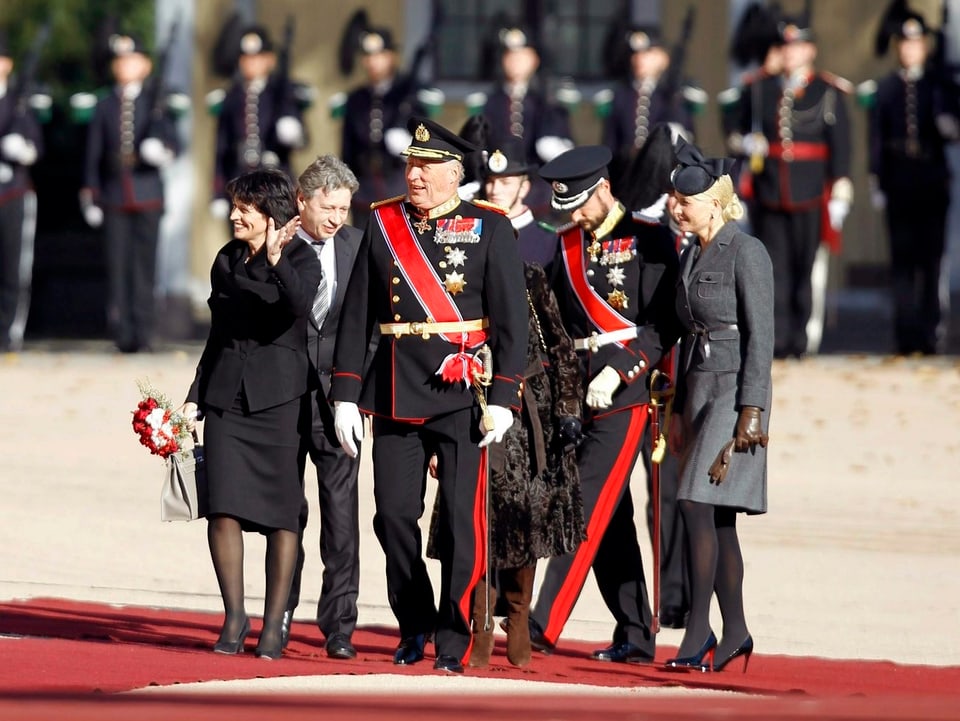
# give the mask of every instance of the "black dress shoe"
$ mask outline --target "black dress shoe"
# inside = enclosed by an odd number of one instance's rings
[[[425,639],[423,633],[402,639],[395,652],[393,662],[398,665],[409,665],[421,661],[424,657],[424,649]]]
[[[621,642],[616,642],[605,648],[594,651],[591,655],[593,659],[603,661],[621,663],[633,663],[637,664],[653,662],[654,656],[635,644],[625,641]]]
[[[337,632],[330,635],[325,644],[325,649],[328,657],[336,659],[352,659],[356,657],[357,653],[349,638],[346,634]]]
[[[294,611],[292,610],[288,610],[283,613],[281,628],[281,636],[282,648],[286,649],[290,640],[292,619]]]
[[[464,667],[458,658],[450,655],[438,655],[435,661],[434,669],[437,670],[449,673],[460,674],[464,674]]]
[[[687,612],[685,608],[674,606],[664,606],[660,612],[659,619],[661,627],[676,629],[681,629],[685,628],[687,616]]]
[[[556,646],[551,643],[545,638],[544,633],[538,622],[534,620],[532,616],[528,618],[530,641],[532,648],[546,655],[551,654]]]

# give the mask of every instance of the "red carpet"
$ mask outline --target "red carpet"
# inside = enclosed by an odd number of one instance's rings
[[[395,667],[390,660],[398,637],[395,628],[360,627],[353,638],[360,656],[351,662],[327,659],[319,631],[313,624],[295,623],[292,642],[282,660],[270,662],[252,656],[260,623],[254,619],[254,633],[247,639],[247,653],[232,658],[211,653],[221,622],[221,615],[139,607],[123,607],[49,599],[0,603],[0,633],[24,637],[0,640],[0,692],[9,701],[26,700],[39,693],[52,703],[58,694],[112,693],[143,687],[222,679],[338,674],[434,674],[430,659],[411,667]],[[473,676],[623,687],[683,687],[732,691],[769,697],[772,702],[793,699],[810,711],[828,699],[833,710],[840,699],[851,709],[868,701],[872,713],[862,717],[852,711],[836,718],[956,718],[960,713],[960,667],[911,666],[887,662],[844,660],[754,654],[747,675],[737,670],[714,674],[668,672],[653,666],[627,666],[594,662],[587,655],[599,644],[567,641],[551,656],[536,654],[532,665],[522,670],[508,665],[499,639],[493,665],[487,669],[466,671]],[[530,701],[549,718],[559,718],[557,711],[573,712],[575,707],[554,698],[552,702]],[[610,703],[612,708],[636,707],[632,699],[592,699],[589,714]],[[351,718],[360,718],[365,704],[373,715],[377,702],[370,698],[351,698]],[[113,708],[122,716],[121,706],[99,705],[96,716],[105,719]],[[463,697],[430,704],[432,710],[465,702]],[[667,659],[676,649],[662,646],[657,660]],[[422,706],[411,705],[410,713],[424,719]],[[683,718],[682,705],[674,707],[672,718]],[[496,717],[489,697],[484,708]],[[296,716],[296,703],[290,702],[291,719]],[[391,704],[403,706],[403,699],[393,698]],[[279,718],[276,707],[266,717]],[[662,697],[654,703],[677,703]],[[150,703],[173,704],[168,698]],[[254,716],[231,714],[236,720]],[[257,706],[252,698],[241,704]],[[136,717],[152,718],[139,710]]]

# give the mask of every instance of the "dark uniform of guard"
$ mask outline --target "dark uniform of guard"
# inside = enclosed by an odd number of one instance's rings
[[[81,203],[86,218],[93,226],[103,222],[106,245],[108,280],[108,316],[118,349],[126,353],[150,349],[154,323],[154,292],[159,226],[164,206],[163,183],[160,168],[172,161],[180,149],[173,114],[165,100],[155,105],[150,82],[142,81],[118,85],[97,103],[88,133]],[[114,35],[109,42],[114,63],[138,55],[149,64],[140,41],[132,36]]]
[[[388,598],[399,623],[402,640],[394,662],[411,663],[422,660],[424,637],[434,631],[438,670],[461,672],[470,650],[473,591],[484,570],[484,495],[487,453],[481,449],[480,408],[470,381],[479,369],[473,355],[486,344],[491,351],[491,380],[485,400],[492,411],[518,410],[527,339],[527,308],[523,274],[510,224],[501,214],[460,199],[453,184],[450,198],[423,212],[401,197],[376,204],[364,235],[347,289],[336,346],[331,397],[336,405],[338,432],[343,403],[359,405],[360,410],[373,415],[374,494],[376,505],[374,528],[386,556]],[[422,555],[419,519],[423,512],[427,464],[432,454],[437,454],[440,508],[437,547],[441,562],[441,585],[438,609]],[[462,161],[465,153],[476,150],[453,133],[427,119],[413,117],[408,126],[414,140],[406,151],[413,163]],[[365,358],[371,335],[378,325],[381,335],[373,361],[365,373]]]
[[[307,141],[303,120],[302,89],[273,71],[271,62],[261,64],[258,72],[240,78],[229,87],[220,105],[213,107],[218,116],[217,124],[213,196],[221,208],[214,213],[226,217],[227,212],[225,188],[228,181],[242,174],[261,168],[277,168],[291,175],[290,156],[293,151],[305,146]],[[242,32],[237,50],[239,64],[265,58],[276,59],[273,43],[264,27],[252,26]]]
[[[423,115],[425,110],[412,86],[398,75],[395,66],[390,77],[376,80],[349,93],[343,113],[341,156],[360,181],[360,189],[353,197],[353,224],[361,229],[366,226],[370,203],[405,192],[404,168],[406,160],[399,154],[411,141],[405,125],[412,115]],[[385,29],[369,29],[359,37],[359,50],[365,56],[387,53],[395,65],[396,48],[391,32]]]
[[[866,94],[857,94],[871,106],[869,116],[869,172],[883,196],[891,253],[891,271],[894,299],[896,348],[899,353],[936,353],[942,339],[944,311],[941,288],[947,214],[950,198],[950,174],[944,147],[958,138],[958,113],[956,89],[949,80],[922,65],[912,68],[902,67],[869,86]],[[922,17],[910,12],[893,32],[898,42],[926,40],[928,30]]]
[[[553,268],[553,286],[563,321],[579,352],[587,405],[595,409],[586,417],[583,440],[577,451],[587,536],[576,552],[553,558],[548,563],[531,618],[531,636],[535,645],[546,651],[555,645],[592,567],[603,599],[616,621],[612,645],[593,654],[595,659],[622,662],[650,662],[654,657],[655,637],[651,629],[652,617],[638,542],[629,480],[641,446],[649,400],[647,374],[669,348],[672,339],[673,309],[678,260],[673,238],[663,225],[638,221],[610,194],[607,165],[612,155],[605,146],[587,146],[571,150],[539,169],[542,177],[552,182],[554,207],[572,212],[575,222],[586,203],[596,203],[595,193],[608,199],[608,215],[589,232],[574,224],[561,231],[560,249]],[[594,389],[611,377],[618,382],[606,406],[590,401]]]
[[[0,95],[0,352],[21,349],[27,317],[32,271],[33,244],[36,221],[36,196],[32,188],[30,169],[43,152],[43,139],[40,126],[33,111],[28,105],[29,98],[14,91],[10,75],[1,78],[3,89]],[[0,58],[12,63],[13,59],[4,33],[0,33]]]
[[[791,73],[786,66],[783,75],[759,78],[756,91],[741,96],[740,136],[762,134],[765,156],[762,169],[753,175],[753,190],[756,202],[753,232],[764,242],[773,263],[775,278],[775,353],[777,357],[800,356],[808,351],[808,325],[815,306],[811,275],[821,242],[839,252],[839,228],[854,196],[850,178],[850,125],[845,95],[852,89],[848,81],[807,67],[803,71]],[[784,44],[813,42],[813,35],[806,23],[799,20],[785,23],[782,36]],[[741,154],[750,154],[745,147],[731,149]]]

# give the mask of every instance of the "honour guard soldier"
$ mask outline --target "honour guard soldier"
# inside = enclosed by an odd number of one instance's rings
[[[552,206],[570,212],[574,223],[561,230],[559,256],[553,263],[554,288],[563,321],[579,353],[588,411],[583,439],[577,450],[587,537],[575,552],[549,560],[529,625],[534,647],[549,651],[555,645],[581,591],[591,565],[605,603],[617,621],[611,645],[592,654],[596,660],[637,663],[653,661],[656,641],[651,628],[652,617],[635,525],[629,480],[640,451],[649,400],[646,376],[668,350],[675,335],[674,300],[678,263],[674,240],[664,225],[639,221],[611,194],[608,166],[613,154],[604,146],[584,146],[569,151],[540,168],[540,175],[552,184]]]
[[[0,352],[20,350],[27,318],[32,271],[33,244],[36,221],[36,196],[32,188],[30,169],[43,152],[43,138],[39,123],[29,103],[28,90],[29,79],[21,75],[14,86],[12,75],[14,60],[5,32],[0,32]]]
[[[813,69],[817,51],[807,18],[785,19],[781,25],[783,75],[760,79],[756,91],[741,97],[740,137],[751,136],[754,145],[730,148],[737,155],[761,155],[764,167],[752,177],[756,202],[753,230],[766,246],[773,263],[775,278],[775,354],[779,359],[817,351],[822,333],[827,258],[830,251],[839,252],[840,231],[853,199],[853,187],[850,178],[850,127],[845,95],[853,89],[848,80]]]
[[[218,116],[216,138],[213,198],[210,209],[213,216],[226,219],[230,209],[225,192],[226,183],[233,178],[259,168],[278,168],[290,175],[290,154],[306,145],[307,139],[302,117],[307,89],[290,82],[287,68],[290,40],[282,49],[284,61],[280,63],[272,41],[265,28],[258,26],[248,26],[239,33],[239,40],[234,50],[240,76],[219,100],[219,93],[207,98],[213,112]]]
[[[486,446],[501,440],[519,406],[528,325],[524,278],[511,225],[502,214],[461,200],[457,193],[465,154],[477,150],[454,133],[425,118],[413,116],[407,125],[413,141],[405,151],[407,193],[374,206],[348,286],[336,345],[332,389],[337,437],[348,453],[355,455],[364,430],[360,412],[372,414],[375,514],[374,528],[386,556],[388,597],[399,623],[401,639],[393,660],[399,665],[422,661],[426,636],[435,631],[436,669],[460,674],[470,652],[473,591],[484,569]],[[437,453],[440,504],[437,546],[441,562],[441,586],[438,609],[422,555],[419,520],[424,508],[424,482],[430,457]],[[368,344],[376,327],[382,333],[369,370],[365,370]]]
[[[895,339],[898,354],[935,354],[942,339],[945,308],[940,292],[950,188],[950,177],[945,149],[948,143],[958,140],[957,89],[940,67],[926,67],[930,48],[930,31],[921,15],[908,11],[887,19],[878,39],[878,53],[884,55],[891,35],[894,39],[899,68],[878,81],[869,81],[858,86],[858,99],[869,107],[869,168],[874,208],[885,211],[891,254],[891,269],[895,314]]]
[[[110,37],[111,70],[116,82],[114,90],[98,101],[89,127],[84,170],[84,184],[79,194],[85,220],[92,227],[104,226],[108,277],[108,317],[118,349],[122,352],[149,350],[154,324],[154,288],[159,225],[164,203],[161,169],[171,163],[180,149],[172,112],[166,98],[161,97],[161,74],[154,75],[150,84],[152,63],[139,39],[129,35],[115,34]]]

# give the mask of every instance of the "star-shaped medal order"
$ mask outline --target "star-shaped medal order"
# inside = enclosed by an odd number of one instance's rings
[[[608,294],[607,301],[612,307],[619,310],[627,308],[629,300],[628,296],[620,290],[618,289]]]
[[[419,234],[427,232],[430,228],[429,219],[427,216],[422,216],[417,222],[413,224],[413,226]]]
[[[452,247],[446,254],[446,259],[449,264],[454,267],[463,266],[467,257],[465,252],[462,248],[456,247]]]
[[[609,269],[606,276],[608,282],[611,286],[615,287],[623,285],[625,278],[625,273],[622,267],[616,266]]]
[[[446,290],[453,296],[462,292],[466,283],[462,273],[454,272],[445,275],[444,285]]]

